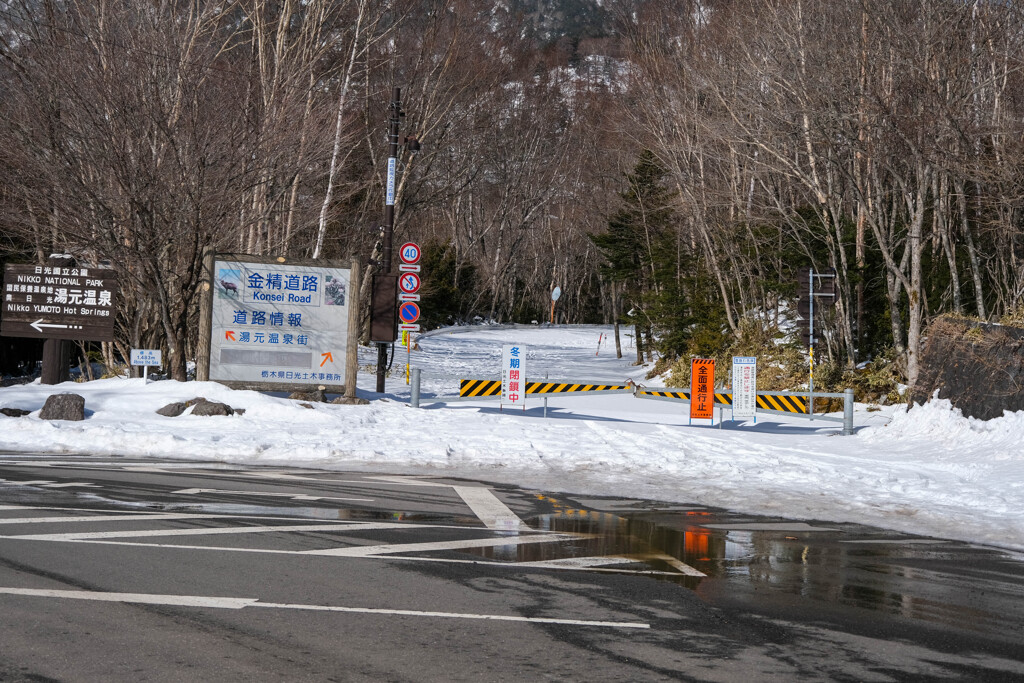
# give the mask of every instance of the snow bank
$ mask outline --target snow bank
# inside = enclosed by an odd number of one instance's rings
[[[637,399],[627,395],[550,398],[548,419],[541,418],[541,399],[530,402],[530,409],[499,412],[497,402],[453,403],[414,410],[403,404],[408,392],[400,368],[406,355],[399,353],[385,398],[364,406],[317,404],[310,410],[280,395],[231,390],[214,383],[113,379],[48,386],[34,384],[0,389],[0,406],[34,410],[27,418],[0,418],[0,448],[8,451],[161,457],[241,463],[398,472],[424,472],[518,484],[541,489],[591,495],[631,496],[723,507],[745,512],[879,525],[904,531],[1024,549],[1024,450],[1019,445],[1024,413],[1014,413],[986,422],[963,417],[944,400],[906,410],[902,406],[871,412],[859,405],[854,422],[863,427],[856,436],[840,436],[838,424],[766,415],[753,422],[690,426],[683,405]],[[628,364],[635,353],[623,335],[624,359],[615,358],[611,327],[525,327],[454,328],[423,336],[411,362],[423,370],[425,393],[455,395],[460,378],[497,377],[502,342],[526,344],[529,377],[620,382],[643,377],[644,369]],[[243,416],[165,418],[154,412],[163,405],[199,396],[246,409]],[[85,396],[88,419],[83,422],[43,422],[37,412],[49,394],[68,390]],[[373,378],[363,374],[360,384],[372,387]]]

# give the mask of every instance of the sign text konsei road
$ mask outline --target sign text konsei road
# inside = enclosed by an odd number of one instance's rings
[[[114,270],[106,269],[8,264],[5,269],[0,320],[0,336],[105,341],[113,341],[117,284]]]
[[[348,311],[351,304],[350,270],[323,263],[292,264],[241,256],[222,255],[214,261],[211,313],[210,365],[209,376],[211,380],[244,385],[340,386],[344,382],[348,337]]]

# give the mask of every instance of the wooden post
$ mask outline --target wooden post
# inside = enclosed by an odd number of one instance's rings
[[[345,398],[356,398],[356,389],[358,370],[358,351],[360,332],[360,297],[361,265],[358,258],[353,258],[351,262],[348,297],[349,305],[345,373]]]
[[[196,349],[196,381],[209,381],[210,359],[210,348],[212,325],[213,272],[215,257],[215,253],[213,247],[207,247],[203,249],[202,266],[202,280],[200,296],[200,308],[198,341]]]

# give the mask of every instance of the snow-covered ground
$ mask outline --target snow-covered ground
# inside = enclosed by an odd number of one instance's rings
[[[49,394],[70,391],[85,396],[88,418],[82,422],[41,422],[37,412],[22,418],[0,417],[0,451],[146,456],[301,467],[443,474],[579,494],[627,496],[719,506],[745,512],[870,524],[916,533],[1024,549],[1024,411],[985,422],[965,418],[941,400],[906,412],[902,406],[873,411],[857,405],[855,436],[842,436],[839,425],[763,414],[754,422],[688,425],[686,405],[621,396],[551,397],[547,419],[542,417],[542,399],[531,399],[527,409],[499,409],[495,400],[407,407],[403,351],[395,360],[386,398],[364,406],[316,404],[312,410],[282,396],[231,390],[214,383],[114,379],[49,386],[34,384],[0,389],[0,406],[38,411]],[[498,378],[502,343],[513,342],[526,345],[529,377],[621,382],[631,377],[643,383],[644,369],[629,364],[635,357],[630,337],[623,335],[624,358],[616,359],[611,338],[598,347],[598,334],[611,332],[610,326],[451,328],[423,336],[411,362],[423,372],[423,394],[456,395],[460,378]],[[163,405],[199,396],[247,410],[243,416],[165,418],[154,412]],[[359,379],[360,394],[373,399],[374,376],[362,372]],[[373,349],[364,349],[361,364],[373,363]]]

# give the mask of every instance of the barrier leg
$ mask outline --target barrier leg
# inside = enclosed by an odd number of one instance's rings
[[[849,388],[844,391],[844,407],[843,430],[843,435],[853,435],[853,429],[854,395],[854,390]]]
[[[411,368],[411,389],[410,406],[414,408],[419,408],[420,390],[420,380],[421,368]]]

